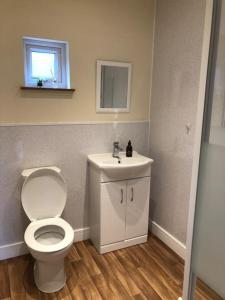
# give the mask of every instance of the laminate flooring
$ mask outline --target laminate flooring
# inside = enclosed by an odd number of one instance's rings
[[[79,242],[74,244],[65,262],[67,275],[67,282],[64,288],[57,293],[47,294],[40,292],[36,287],[33,278],[33,259],[30,255],[26,255],[2,261],[0,261],[0,299],[4,300],[62,299],[69,300],[73,299],[86,300],[97,300],[132,299],[139,300],[143,299],[156,300],[177,300],[182,294],[182,286],[184,267],[183,261],[171,250],[153,235],[149,235],[148,242],[143,244],[130,247],[101,255],[99,255],[90,241]],[[217,295],[206,286],[202,282],[198,281],[198,286],[196,290],[196,300],[222,300]]]

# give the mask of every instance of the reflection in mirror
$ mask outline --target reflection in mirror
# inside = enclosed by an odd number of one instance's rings
[[[131,68],[131,64],[127,63],[116,62],[104,61],[97,61],[97,86],[96,95],[97,99],[96,104],[96,112],[129,112],[130,96],[130,88]]]
[[[215,16],[215,24],[214,24],[212,44],[210,50],[210,59],[208,68],[208,72],[206,100],[207,102],[205,106],[208,110],[208,114],[207,116],[210,120],[205,127],[205,141],[212,145],[222,146],[225,147],[225,38],[224,40],[225,32],[225,1],[219,1],[215,6],[216,7],[218,16]]]
[[[127,91],[128,85],[127,87],[128,79],[128,68],[123,67],[109,66],[102,66],[101,71],[101,91],[100,104],[101,108],[126,108],[127,106]]]

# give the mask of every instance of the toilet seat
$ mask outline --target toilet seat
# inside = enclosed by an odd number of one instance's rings
[[[74,232],[70,224],[61,218],[57,217],[58,218],[51,218],[34,221],[29,224],[25,232],[24,237],[26,243],[28,247],[36,251],[47,253],[50,253],[59,251],[64,249],[69,246],[73,243],[74,236]],[[59,227],[64,232],[64,236],[61,241],[55,244],[49,245],[43,244],[37,241],[35,237],[35,233],[40,229],[45,227],[46,226],[50,226],[48,225]]]

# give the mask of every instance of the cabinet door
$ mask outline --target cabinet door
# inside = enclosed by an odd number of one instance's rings
[[[145,177],[140,179],[128,180],[127,183],[127,198],[126,221],[126,239],[128,239],[148,234],[149,205],[150,191],[150,177]]]
[[[122,181],[117,181],[119,182],[115,182],[103,183],[101,185],[101,197],[100,220],[100,236],[101,236],[100,240],[101,245],[104,245],[121,241],[125,240],[125,224],[126,202],[126,182]]]

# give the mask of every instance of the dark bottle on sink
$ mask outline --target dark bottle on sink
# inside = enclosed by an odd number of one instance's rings
[[[132,147],[131,142],[129,139],[128,144],[126,148],[126,156],[128,157],[132,157],[133,148]]]

